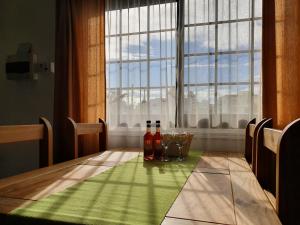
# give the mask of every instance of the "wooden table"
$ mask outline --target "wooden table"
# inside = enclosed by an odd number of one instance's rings
[[[240,225],[249,224],[255,224],[274,225],[281,224],[272,206],[257,181],[249,166],[241,154],[225,153],[205,153],[202,157],[173,204],[162,223],[164,225],[189,225],[236,224]],[[0,180],[0,213],[8,213],[14,209],[63,190],[90,177],[97,175],[113,167],[136,157],[141,153],[140,149],[117,149],[77,159],[49,167],[36,170],[12,177],[7,178]]]

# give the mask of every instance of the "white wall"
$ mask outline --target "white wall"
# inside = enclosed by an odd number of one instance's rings
[[[44,116],[49,119],[52,124],[53,117],[54,75],[49,73],[39,74],[38,81],[26,80],[11,81],[6,79],[5,68],[5,61],[7,56],[16,52],[18,44],[24,42],[28,42],[32,43],[35,53],[37,53],[39,60],[48,62],[54,61],[55,21],[55,0],[1,0],[0,3],[0,124],[23,124],[38,123],[39,116]],[[0,145],[0,177],[11,175],[33,169],[38,167],[38,143],[21,143],[10,145]]]

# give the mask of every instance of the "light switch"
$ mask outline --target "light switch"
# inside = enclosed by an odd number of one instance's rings
[[[51,62],[50,65],[50,72],[54,74],[55,72],[55,62]]]

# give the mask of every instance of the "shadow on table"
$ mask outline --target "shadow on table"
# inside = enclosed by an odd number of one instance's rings
[[[187,156],[184,161],[181,162],[177,161],[177,157],[170,157],[170,161],[166,162],[158,161],[160,160],[147,161],[143,161],[143,169],[144,167],[147,171],[147,175],[151,174],[152,173],[151,171],[155,169],[158,169],[159,173],[162,174],[166,173],[167,172],[173,172],[171,173],[182,171],[192,171],[195,165],[193,161],[195,160],[195,158],[191,156]]]

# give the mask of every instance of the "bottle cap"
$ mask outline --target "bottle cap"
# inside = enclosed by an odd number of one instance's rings
[[[160,123],[160,120],[156,120],[156,123]]]
[[[147,120],[146,123],[151,123],[151,120]]]

